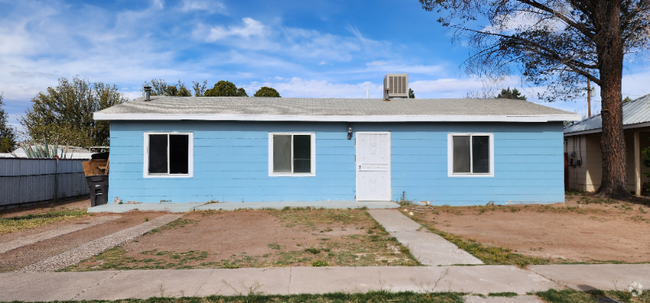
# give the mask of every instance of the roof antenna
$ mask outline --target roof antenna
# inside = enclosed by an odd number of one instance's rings
[[[152,87],[148,85],[147,85],[145,87],[144,85],[145,96],[145,100],[143,101],[151,101],[151,91]]]
[[[367,99],[369,99],[369,89],[366,89],[366,93],[367,97],[366,95]]]

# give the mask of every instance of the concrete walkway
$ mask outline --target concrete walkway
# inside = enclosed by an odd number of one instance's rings
[[[10,273],[0,274],[0,301],[107,300],[134,298],[143,299],[156,296],[196,296],[249,294],[249,292],[281,295],[307,293],[316,294],[338,292],[366,292],[371,290],[412,291],[422,292],[443,291],[465,292],[486,294],[492,292],[514,292],[520,294],[533,291],[543,291],[560,286],[540,276],[512,266],[461,266],[457,267],[310,267],[219,269],[110,271],[96,272]]]
[[[82,230],[94,226],[115,220],[122,217],[118,216],[102,216],[100,217],[95,217],[81,223],[65,225],[54,229],[39,233],[25,236],[6,243],[0,243],[0,254],[4,253],[11,250],[43,241],[66,234]]]
[[[403,245],[407,246],[410,250],[413,256],[422,264],[435,266],[440,265],[470,264],[478,265],[484,263],[467,252],[458,248],[456,245],[433,233],[397,210],[369,210],[370,215]]]
[[[111,213],[122,213],[134,210],[147,211],[163,211],[175,213],[179,213],[204,210],[225,210],[248,209],[282,209],[286,207],[297,208],[304,208],[309,207],[316,208],[339,209],[355,208],[384,209],[398,208],[399,204],[392,202],[367,202],[345,201],[316,201],[314,202],[245,202],[209,203],[152,203],[130,204],[108,204],[92,207],[88,209],[88,213],[100,213],[104,212]]]

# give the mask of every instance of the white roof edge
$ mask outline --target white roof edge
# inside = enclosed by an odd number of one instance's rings
[[[577,114],[535,115],[356,115],[270,115],[248,114],[160,114],[146,113],[130,114],[126,113],[118,114],[109,114],[96,112],[93,116],[95,120],[154,120],[159,121],[164,120],[171,121],[188,120],[211,121],[291,121],[314,122],[539,122],[562,121],[578,121],[581,117]]]

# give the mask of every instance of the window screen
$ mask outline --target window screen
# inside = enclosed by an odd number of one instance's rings
[[[291,167],[291,143],[292,135],[273,135],[273,172],[292,172]]]
[[[148,174],[189,174],[190,154],[189,135],[183,134],[149,134],[148,165]]]
[[[169,135],[169,145],[170,143],[169,152],[169,163],[170,167],[169,172],[171,174],[189,174],[189,140],[188,135]]]
[[[472,151],[473,169],[473,173],[490,173],[489,136],[472,136]]]
[[[272,171],[275,173],[311,173],[311,154],[312,150],[311,141],[311,135],[275,134],[273,136],[273,166]]]
[[[293,146],[294,153],[294,173],[309,173],[311,168],[311,140],[310,135],[294,135],[293,137],[294,143],[293,141],[294,147]]]
[[[470,167],[469,136],[453,136],[453,173],[467,173],[471,172]]]
[[[149,164],[148,169],[150,174],[167,173],[167,154],[168,150],[167,141],[167,135],[149,135]]]
[[[490,153],[490,136],[484,135],[460,135],[456,136],[452,136],[452,148],[453,146],[452,165],[453,173],[466,174],[489,174],[491,171],[490,162],[491,164]]]

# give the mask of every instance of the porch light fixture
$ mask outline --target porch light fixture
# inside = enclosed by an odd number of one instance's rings
[[[352,136],[353,130],[352,124],[348,124],[347,131],[347,139],[350,140],[351,140]]]

